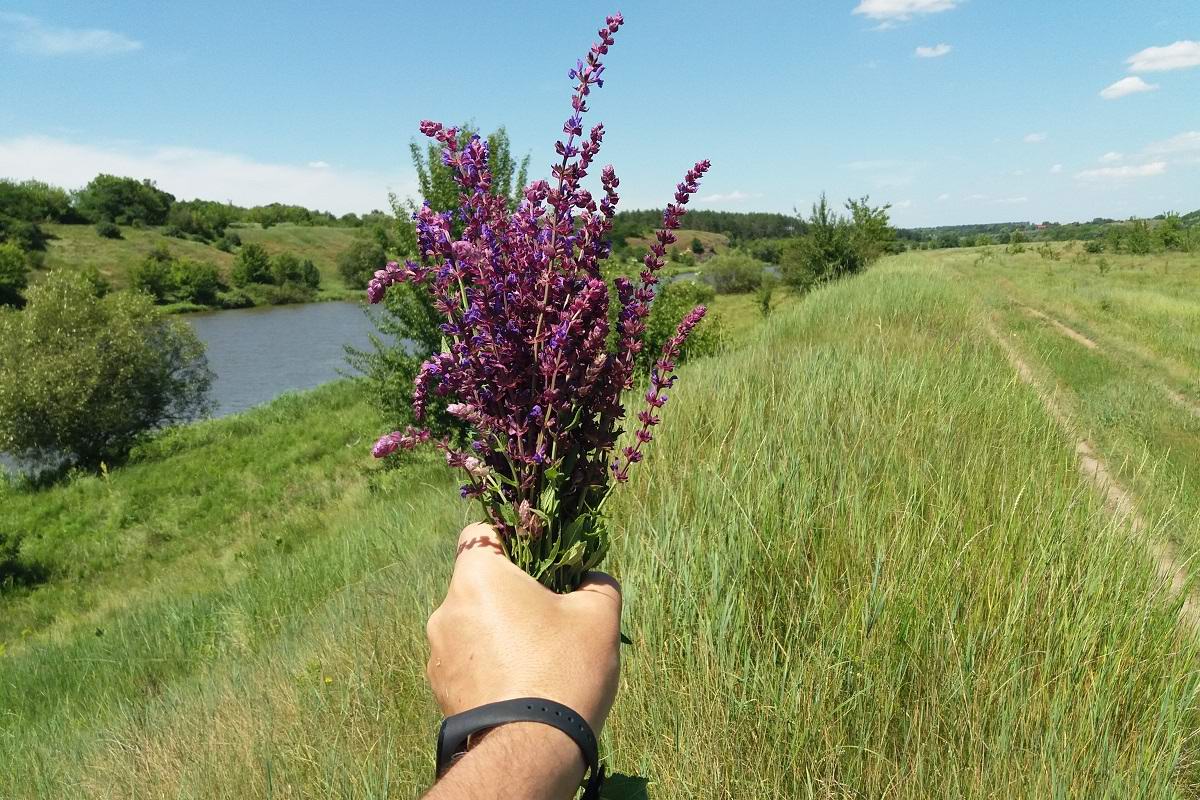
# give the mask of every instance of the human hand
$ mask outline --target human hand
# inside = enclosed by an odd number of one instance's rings
[[[616,580],[602,573],[591,573],[577,591],[565,595],[555,594],[510,562],[502,551],[497,533],[488,525],[476,524],[466,527],[459,538],[457,558],[447,596],[426,624],[431,653],[426,672],[439,705],[447,717],[492,702],[520,697],[539,697],[557,701],[582,714],[598,738],[615,697],[619,674],[621,592]]]

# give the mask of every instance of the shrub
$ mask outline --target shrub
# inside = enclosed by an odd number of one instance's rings
[[[350,246],[337,257],[337,268],[347,287],[359,289],[365,288],[375,272],[387,264],[387,255],[381,243],[372,238],[363,238],[352,242]]]
[[[254,305],[281,305],[312,302],[315,298],[315,292],[310,288],[301,284],[290,282],[279,286],[268,284],[258,284],[246,287],[246,292],[255,300]]]
[[[270,259],[265,249],[260,245],[252,243],[244,246],[238,254],[233,268],[232,277],[233,283],[237,286],[242,287],[252,284],[270,284],[272,279]]]
[[[121,291],[98,299],[90,286],[61,270],[30,290],[26,309],[18,314],[0,314],[0,449],[34,461],[64,458],[89,470],[122,460],[136,441],[161,426],[191,419],[204,411],[212,376],[207,366],[203,346],[185,323],[160,316],[146,295]]]
[[[95,226],[96,233],[103,238],[114,239],[123,239],[122,234],[118,225],[110,221],[100,221]]]
[[[690,246],[691,252],[696,255],[702,255],[705,251],[704,245],[698,237],[693,237]]]
[[[160,244],[140,263],[130,271],[130,285],[134,290],[147,294],[157,303],[167,302],[173,293],[175,287],[172,266],[172,257],[165,244]]]
[[[29,269],[24,252],[15,244],[11,242],[0,244],[0,306],[12,306],[18,308],[23,307],[25,302],[22,292],[28,287],[28,275]]]
[[[1047,242],[1043,242],[1037,249],[1036,251],[1043,260],[1059,261],[1061,257],[1051,244]]]
[[[680,318],[697,306],[713,302],[716,292],[712,287],[703,283],[691,281],[676,281],[662,285],[651,306],[650,314],[647,318],[643,347],[636,357],[637,372],[647,375],[669,339],[675,335]],[[724,331],[720,319],[714,314],[710,314],[694,329],[679,352],[676,362],[681,363],[720,352],[724,343]]]
[[[848,199],[845,206],[850,213],[849,219],[845,220],[851,245],[856,252],[861,268],[869,265],[886,253],[895,251],[896,230],[891,227],[888,212],[891,204],[875,207],[870,205],[869,196],[865,196],[858,200]]]
[[[100,174],[76,194],[75,205],[79,213],[90,222],[97,223],[105,221],[129,225],[137,221],[147,225],[161,225],[166,222],[174,197],[156,187],[152,181]]]
[[[40,181],[30,180],[19,182],[4,179],[0,179],[0,214],[31,223],[56,222],[77,222],[77,215],[71,204],[70,195],[64,190]]]
[[[11,242],[24,251],[39,251],[45,249],[46,241],[46,236],[37,224],[17,219],[0,213],[0,243]]]
[[[1010,234],[1009,244],[1006,249],[1009,254],[1019,254],[1025,252],[1025,242],[1028,240],[1025,234],[1021,229],[1016,229]]]
[[[813,205],[806,234],[790,242],[785,246],[781,258],[781,269],[785,280],[791,285],[801,290],[807,290],[824,281],[855,273],[865,266],[860,250],[852,242],[848,223],[829,207],[823,193],[819,202]]]
[[[173,285],[172,299],[181,302],[189,302],[201,305],[215,305],[222,286],[220,274],[216,266],[210,263],[188,259],[176,259],[171,266],[171,277]]]
[[[167,224],[164,228],[162,232],[164,236],[173,238],[186,239],[187,235],[182,229],[174,225]]]
[[[764,272],[762,279],[756,293],[756,300],[761,315],[765,318],[769,316],[772,310],[771,303],[773,298],[773,294],[779,283],[779,278],[774,274]]]
[[[1149,223],[1143,219],[1133,219],[1125,237],[1125,245],[1128,252],[1137,255],[1145,255],[1150,253],[1152,248],[1152,238]]]
[[[1097,239],[1090,240],[1085,243],[1084,248],[1085,252],[1092,254],[1102,253],[1104,250],[1104,243]]]
[[[253,298],[243,290],[238,289],[227,291],[222,291],[217,293],[216,304],[219,308],[226,309],[236,309],[253,307],[255,303]]]
[[[724,254],[710,259],[704,264],[703,280],[715,289],[717,294],[730,294],[751,292],[758,288],[762,281],[764,272],[763,264],[744,254]]]

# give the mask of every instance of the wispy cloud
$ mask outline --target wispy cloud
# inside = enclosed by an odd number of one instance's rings
[[[1182,40],[1166,46],[1147,48],[1129,57],[1126,61],[1131,72],[1161,72],[1200,66],[1200,41]]]
[[[1044,132],[1032,132],[1023,137],[1023,141],[1026,143],[1034,144],[1043,142],[1047,140],[1048,134]]]
[[[862,0],[852,12],[872,19],[884,21],[897,20],[906,20],[915,15],[935,13],[954,9],[962,0]]]
[[[942,193],[936,198],[938,202],[943,202],[949,200],[951,196],[949,193]]]
[[[37,18],[28,15],[8,12],[0,12],[0,40],[17,52],[47,56],[82,55],[115,55],[140,50],[143,46],[142,42],[110,30],[59,27],[46,24]]]
[[[1076,178],[1086,180],[1126,179],[1157,176],[1165,173],[1167,165],[1166,161],[1155,161],[1146,164],[1096,168],[1082,171],[1076,174]]]
[[[1109,164],[1116,163],[1122,161],[1124,157],[1121,153],[1114,151],[1110,151],[1101,156],[1098,160],[1102,163]]]
[[[749,193],[739,190],[735,190],[727,193],[715,193],[697,198],[699,202],[708,203],[737,203],[759,198],[763,196],[761,193]]]
[[[1053,174],[1058,174],[1062,173],[1064,169],[1064,165],[1060,163],[1052,165],[1049,171]]]
[[[1029,198],[1026,196],[1015,196],[1013,197],[998,198],[994,201],[998,204],[1007,205],[1023,204],[1028,202]]]
[[[1136,76],[1130,76],[1117,81],[1099,92],[1100,96],[1107,100],[1113,100],[1133,94],[1155,91],[1161,87],[1157,84],[1151,84]]]
[[[307,162],[307,166],[314,169],[327,169],[331,166],[328,162],[321,160]]]
[[[942,57],[950,53],[954,48],[950,45],[943,42],[933,46],[920,46],[916,47],[915,52],[916,57],[929,59]]]
[[[849,162],[846,166],[852,171],[868,173],[876,189],[891,189],[910,185],[914,183],[918,175],[925,167],[926,163],[897,159],[874,159]]]
[[[1147,153],[1161,155],[1165,154],[1188,153],[1200,151],[1200,131],[1188,131],[1167,139],[1150,144],[1146,149]]]
[[[160,187],[183,199],[197,198],[226,200],[245,205],[286,202],[343,213],[386,208],[389,188],[402,196],[416,192],[415,182],[408,176],[343,170],[331,167],[317,168],[302,164],[265,163],[234,154],[184,147],[100,147],[40,136],[0,139],[0,176],[16,179],[35,178],[69,188],[80,187],[100,172],[155,180]]]

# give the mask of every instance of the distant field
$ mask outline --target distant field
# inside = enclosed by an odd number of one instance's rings
[[[678,240],[670,249],[690,252],[691,246],[694,239],[699,239],[706,252],[724,253],[730,248],[728,235],[688,229],[681,229],[676,232]],[[648,248],[655,240],[652,235],[647,237],[631,237],[626,240],[629,247],[633,248],[640,247]]]
[[[164,236],[159,228],[121,227],[122,240],[104,239],[89,225],[46,224],[41,227],[51,236],[46,253],[47,269],[94,267],[117,288],[127,287],[129,270],[160,244],[165,244],[172,254],[216,264],[227,277],[235,256],[208,244]],[[322,275],[322,295],[344,294],[345,288],[336,268],[336,257],[355,239],[356,229],[322,226],[276,225],[264,230],[255,223],[230,227],[246,243],[259,243],[271,253],[287,251],[313,260]]]
[[[1184,349],[1192,321],[1186,283],[1173,290],[1156,259],[1124,262],[1100,278],[1095,264],[1042,263],[1037,256],[987,259],[967,250],[894,256],[862,275],[784,301],[764,323],[747,295],[713,304],[740,321],[730,352],[684,366],[648,458],[611,504],[617,540],[609,563],[626,592],[622,686],[602,746],[613,770],[645,776],[652,800],[748,798],[1188,798],[1200,792],[1200,639],[1160,574],[1159,538],[1183,535],[1198,506],[1185,487],[1191,467],[1174,450],[1196,452],[1196,424],[1170,414],[1151,376]],[[36,491],[0,488],[0,502],[50,569],[42,586],[0,594],[0,797],[386,798],[416,796],[429,782],[436,711],[424,677],[424,621],[446,587],[456,529],[472,514],[432,456],[398,472],[380,472],[366,453],[380,421],[354,384],[338,384],[249,413],[170,434],[114,473]],[[1147,530],[1135,530],[1079,468],[1076,428],[1095,432],[1097,449],[1146,506]],[[1041,390],[1024,382],[997,338],[1019,352],[1072,416],[1067,425],[1049,410]],[[1075,327],[1097,347],[1085,347],[1046,318]],[[1193,399],[1183,372],[1164,385]],[[1111,320],[1095,308],[1110,293]]]

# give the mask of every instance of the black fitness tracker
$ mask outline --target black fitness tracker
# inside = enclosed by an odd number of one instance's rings
[[[588,723],[577,712],[562,704],[542,698],[519,698],[484,705],[444,719],[440,728],[437,747],[436,777],[440,778],[467,749],[468,736],[511,722],[534,722],[549,725],[567,734],[579,747],[583,754],[588,777],[581,800],[598,800],[604,772],[598,761],[598,743]]]

